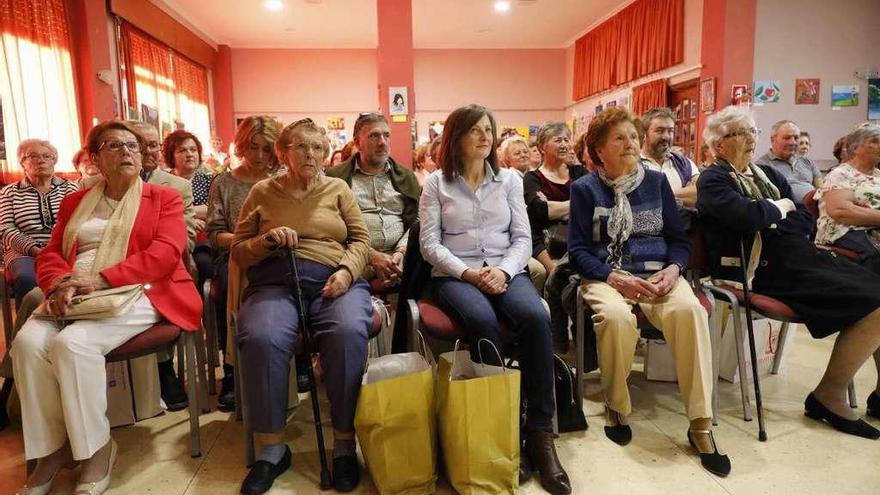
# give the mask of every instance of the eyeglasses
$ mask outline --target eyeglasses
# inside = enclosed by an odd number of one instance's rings
[[[24,160],[41,160],[45,162],[52,162],[56,160],[57,156],[51,153],[45,153],[41,154],[37,153],[28,153],[24,155]]]
[[[747,137],[745,136],[757,137],[761,135],[762,130],[759,128],[752,127],[747,129],[743,129],[736,131],[731,132],[723,136],[724,139],[738,137]]]
[[[136,141],[122,142],[124,141],[105,141],[99,146],[98,151],[105,148],[112,152],[120,152],[124,147],[130,152],[134,154],[139,154],[142,150],[141,144]]]

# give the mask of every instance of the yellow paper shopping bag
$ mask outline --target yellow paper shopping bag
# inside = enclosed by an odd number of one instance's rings
[[[388,355],[370,360],[364,375],[355,416],[355,428],[367,468],[378,491],[384,495],[423,495],[435,492],[437,475],[436,462],[436,434],[433,366],[418,352]]]
[[[455,490],[461,495],[494,494],[514,494],[518,487],[519,449],[520,373],[516,370],[473,362],[468,351],[458,351],[458,341],[455,350],[441,355],[438,362],[437,391],[438,429],[447,478]],[[487,340],[483,340],[483,348],[495,347]]]

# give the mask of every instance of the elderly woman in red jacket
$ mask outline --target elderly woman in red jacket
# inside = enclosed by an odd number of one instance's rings
[[[87,138],[87,149],[104,178],[92,188],[69,195],[62,203],[50,241],[37,259],[37,282],[47,297],[45,306],[27,321],[12,344],[13,366],[21,402],[26,459],[38,459],[36,468],[19,494],[47,494],[59,469],[81,460],[83,465],[76,494],[101,494],[108,485],[117,450],[107,421],[105,354],[164,319],[187,330],[198,329],[202,303],[181,260],[187,238],[182,201],[178,191],[140,181],[142,138],[122,121],[108,121],[94,127]],[[131,296],[123,306],[113,305],[104,313],[115,313],[119,316],[91,317],[79,315],[73,297],[98,290],[128,286]]]

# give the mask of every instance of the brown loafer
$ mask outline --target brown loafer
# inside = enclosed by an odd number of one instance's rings
[[[540,481],[543,488],[553,495],[567,495],[572,492],[569,478],[557,457],[552,432],[538,431],[530,431],[526,433],[525,449],[533,467],[540,475]]]

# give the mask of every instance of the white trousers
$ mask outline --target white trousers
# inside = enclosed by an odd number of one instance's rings
[[[110,425],[106,416],[107,404],[107,387],[104,355],[159,321],[161,317],[145,295],[132,305],[127,314],[111,319],[75,321],[64,327],[53,321],[31,318],[26,322],[14,340],[11,350],[15,380],[21,404],[25,454],[27,459],[38,459],[57,451],[69,440],[74,460],[88,459],[110,440]]]

